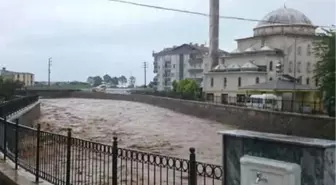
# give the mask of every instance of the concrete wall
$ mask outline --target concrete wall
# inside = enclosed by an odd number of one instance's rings
[[[34,122],[40,117],[41,113],[40,106],[40,102],[37,102],[29,106],[25,109],[8,118],[8,120],[13,121],[13,122],[17,119],[19,119],[19,124],[25,125],[26,126],[33,127]]]
[[[73,92],[70,97],[77,98],[87,98],[108,99],[132,101],[149,104],[160,107],[165,108],[185,114],[216,121],[236,126],[240,129],[255,130],[255,131],[275,133],[286,134],[291,134],[299,136],[330,139],[335,139],[335,118],[332,118],[324,116],[305,115],[301,114],[277,112],[265,110],[259,110],[241,107],[226,105],[218,105],[210,103],[191,101],[144,95],[123,95],[85,92]]]

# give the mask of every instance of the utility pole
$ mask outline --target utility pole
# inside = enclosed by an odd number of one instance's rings
[[[50,79],[51,69],[51,65],[52,61],[51,58],[52,60],[51,56],[48,60],[48,85],[50,88]]]
[[[210,0],[210,10],[209,29],[209,41],[210,39],[209,48],[209,53],[211,65],[211,69],[216,66],[218,65],[218,61],[219,55],[218,57],[219,41],[219,0]]]
[[[148,66],[147,67],[147,62],[143,62],[144,74],[144,86],[146,89],[147,84],[146,86],[146,70]]]

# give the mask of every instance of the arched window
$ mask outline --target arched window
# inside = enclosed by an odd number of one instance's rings
[[[309,85],[310,81],[309,77],[307,78],[306,79],[306,84]]]
[[[270,76],[269,81],[272,81],[272,77],[271,78]]]
[[[291,60],[289,63],[289,68],[288,69],[289,73],[292,73],[293,63]]]
[[[307,46],[307,56],[310,56],[311,54],[311,45],[309,43]]]
[[[308,74],[309,73],[311,72],[311,66],[310,62],[307,62],[307,70],[306,68]]]
[[[273,71],[273,63],[274,62],[270,61],[269,66],[269,71]]]
[[[238,77],[238,87],[241,87],[241,77]]]
[[[301,73],[301,64],[300,60],[297,64],[297,72],[300,73]]]
[[[256,81],[255,81],[257,85],[259,82],[259,77],[256,77]]]
[[[319,79],[316,78],[315,81],[315,86],[318,87],[319,83]]]
[[[299,55],[300,57],[301,53],[301,47],[299,45],[297,48],[297,55]]]

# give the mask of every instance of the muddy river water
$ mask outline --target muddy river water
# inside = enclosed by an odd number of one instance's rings
[[[119,146],[148,152],[156,152],[166,155],[184,158],[188,158],[190,147],[194,147],[196,151],[197,160],[208,163],[217,164],[221,164],[221,137],[216,132],[223,130],[234,129],[234,127],[227,125],[178,113],[165,109],[145,104],[133,102],[108,100],[84,99],[42,99],[41,106],[42,115],[38,122],[40,123],[43,130],[64,134],[66,134],[66,128],[72,128],[72,136],[98,142],[108,144],[112,144],[113,137],[117,136],[119,140]]]

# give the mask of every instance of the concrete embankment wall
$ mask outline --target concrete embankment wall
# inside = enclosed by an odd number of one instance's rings
[[[12,162],[6,161],[8,162],[1,161],[0,164],[0,185],[31,185],[33,184],[31,180],[26,176],[18,173],[10,163]],[[19,124],[21,124],[32,127],[34,123],[35,120],[39,118],[41,113],[40,108],[40,102],[37,102],[33,104],[16,113],[9,117],[8,116],[8,120],[13,122],[18,119],[19,120]],[[2,137],[0,140],[3,141]]]
[[[240,129],[244,129],[265,132],[285,134],[290,134],[299,136],[319,138],[330,139],[335,139],[335,118],[331,118],[326,116],[306,115],[302,114],[278,112],[266,110],[260,110],[242,107],[239,107],[227,105],[220,105],[209,103],[192,101],[145,95],[125,95],[100,93],[82,92],[72,92],[70,97],[77,98],[111,99],[116,100],[131,101],[149,104],[168,109],[185,114],[216,121],[236,126]]]

